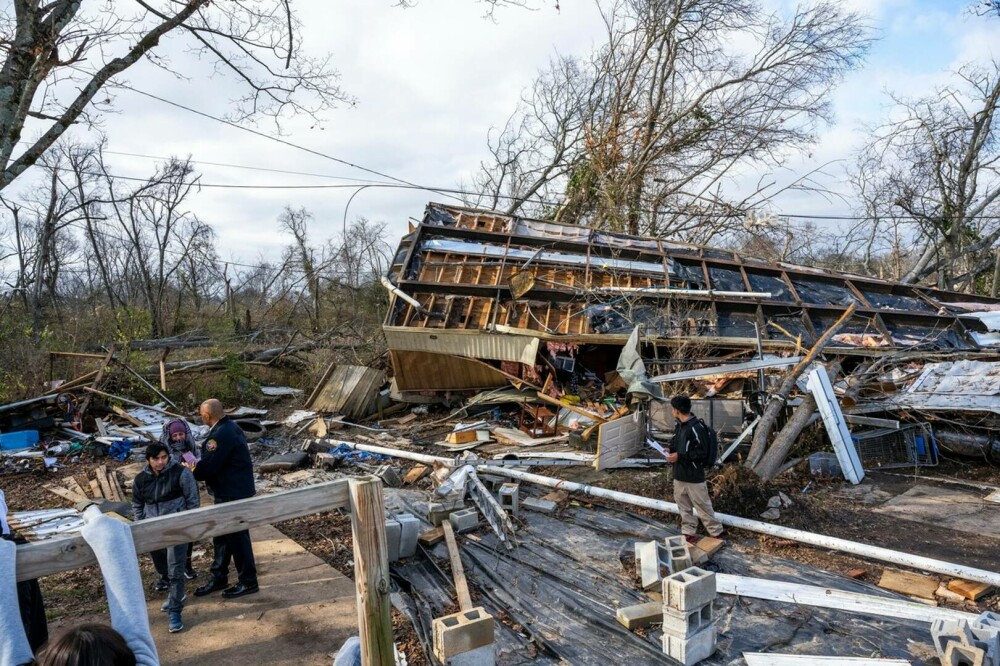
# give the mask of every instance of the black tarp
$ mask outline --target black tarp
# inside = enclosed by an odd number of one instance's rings
[[[516,549],[505,551],[487,528],[462,544],[462,557],[474,601],[503,622],[497,624],[497,665],[568,663],[574,665],[643,664],[676,664],[661,652],[659,627],[649,629],[643,637],[624,628],[615,619],[616,608],[653,600],[634,586],[631,559],[635,541],[659,540],[676,534],[675,519],[653,520],[621,509],[582,504],[568,508],[555,516],[523,511]],[[714,605],[719,650],[704,664],[742,664],[743,651],[870,657],[878,656],[910,659],[915,664],[924,663],[906,650],[909,640],[930,645],[928,624],[848,613],[840,611],[719,595]],[[430,655],[431,620],[455,605],[451,578],[437,567],[448,560],[446,547],[443,543],[391,567],[400,590],[393,600],[408,611]],[[714,562],[720,572],[830,587],[882,596],[900,598],[880,588],[797,563],[756,553],[743,554],[731,545],[716,555]],[[428,495],[415,490],[387,490],[387,504],[396,511],[407,511],[424,518]]]

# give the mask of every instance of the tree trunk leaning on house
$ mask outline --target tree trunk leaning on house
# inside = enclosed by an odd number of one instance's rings
[[[853,315],[856,309],[856,305],[852,303],[836,322],[820,337],[807,354],[786,376],[777,393],[771,395],[754,435],[750,451],[744,465],[755,470],[767,451],[771,432],[786,404],[788,398],[798,378],[822,351],[829,342]]]

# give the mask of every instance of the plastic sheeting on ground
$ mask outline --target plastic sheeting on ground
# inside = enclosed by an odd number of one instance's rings
[[[493,533],[480,531],[481,541],[468,540],[460,547],[474,602],[503,621],[497,625],[497,665],[565,663],[583,665],[674,663],[660,651],[661,630],[650,630],[642,637],[616,623],[616,608],[652,600],[634,587],[632,557],[635,541],[659,540],[678,533],[668,518],[661,522],[621,510],[589,505],[570,507],[557,516],[523,511],[524,524],[518,532],[518,546],[509,552],[499,547]],[[908,641],[930,644],[929,625],[846,612],[720,595],[714,604],[719,650],[704,664],[739,664],[744,651],[846,656],[880,656],[921,660],[907,651]],[[392,566],[398,588],[393,601],[410,616],[429,654],[432,618],[457,610],[451,577],[437,567],[448,560],[444,542],[429,550],[434,560],[419,554]],[[868,594],[901,598],[880,588],[786,560],[755,554],[746,557],[729,545],[713,561],[720,572],[831,587]],[[425,518],[428,495],[409,490],[387,490],[387,506]]]

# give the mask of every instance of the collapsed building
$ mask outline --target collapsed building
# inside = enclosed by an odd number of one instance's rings
[[[769,387],[764,379],[765,356],[794,357],[812,347],[851,307],[854,313],[825,344],[824,355],[840,360],[844,378],[837,385],[845,410],[856,414],[901,413],[911,422],[939,419],[953,424],[938,439],[962,452],[1000,456],[1000,445],[990,434],[1000,413],[1000,300],[853,274],[746,257],[736,252],[431,202],[420,222],[402,239],[385,283],[393,295],[384,327],[392,366],[394,398],[421,402],[429,395],[480,391],[513,385],[556,396],[592,389],[599,397],[616,388],[616,362],[631,333],[638,327],[643,360],[654,382],[696,379],[700,373],[684,370],[759,361],[703,379],[693,387],[695,394],[718,404],[704,407],[719,432],[738,433]]]

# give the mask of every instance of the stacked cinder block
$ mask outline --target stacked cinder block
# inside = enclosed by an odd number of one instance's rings
[[[985,612],[972,622],[964,620],[935,620],[930,627],[934,645],[943,666],[1000,666],[1000,614]]]
[[[716,639],[712,605],[717,593],[715,574],[696,567],[690,567],[665,577],[662,584],[663,606],[663,630],[662,647],[665,654],[686,666],[691,666],[707,658],[715,651]]]

